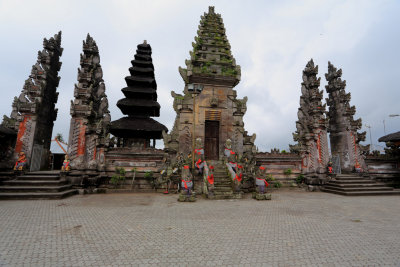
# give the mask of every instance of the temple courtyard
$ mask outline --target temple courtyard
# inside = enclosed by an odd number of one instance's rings
[[[209,200],[200,198],[194,203],[177,203],[177,195],[165,195],[153,193],[79,195],[60,200],[12,201],[0,201],[0,266],[146,266],[150,265],[167,266],[400,266],[400,196],[384,196],[350,197],[319,192],[306,192],[299,189],[285,189],[273,192],[273,201],[254,201],[249,194],[242,200]]]

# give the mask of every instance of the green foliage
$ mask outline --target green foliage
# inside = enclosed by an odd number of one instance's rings
[[[144,175],[144,178],[147,179],[152,179],[153,177],[153,172],[151,171],[146,171]]]
[[[60,142],[64,142],[63,135],[61,133],[57,133],[55,139],[59,141]]]
[[[284,175],[289,176],[292,174],[292,169],[288,168],[289,169],[284,170]]]
[[[121,167],[122,168],[116,167],[115,170],[115,174],[111,177],[110,181],[115,187],[123,181],[125,180],[126,171],[125,168]]]
[[[268,181],[275,181],[275,178],[271,175],[273,174],[267,174],[266,179]]]
[[[282,187],[282,183],[278,181],[277,180],[274,184],[275,189],[276,188],[278,188]]]
[[[296,183],[299,184],[303,183],[304,181],[304,175],[303,174],[299,174],[296,179]]]

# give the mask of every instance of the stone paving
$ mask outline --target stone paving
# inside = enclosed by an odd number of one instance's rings
[[[286,189],[273,193],[273,201],[255,201],[248,196],[240,200],[214,200],[200,199],[194,203],[177,203],[177,195],[147,194],[143,193],[127,194],[81,195],[62,200],[0,201],[0,266],[148,266],[152,265],[167,266],[400,266],[400,196],[349,197],[318,192],[309,193],[297,190]]]

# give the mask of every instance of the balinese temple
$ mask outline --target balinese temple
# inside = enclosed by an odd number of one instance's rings
[[[193,49],[190,53],[190,59],[186,61],[186,68],[178,68],[185,85],[182,95],[171,91],[174,98],[174,108],[176,112],[176,118],[170,135],[164,134],[164,144],[167,150],[187,154],[191,152],[196,138],[201,138],[205,149],[205,158],[216,160],[222,158],[225,141],[231,138],[234,150],[241,154],[247,151],[253,151],[255,135],[250,137],[244,129],[243,117],[246,111],[247,96],[243,99],[237,99],[237,93],[233,88],[240,82],[241,70],[231,53],[231,47],[226,36],[226,31],[220,14],[215,13],[214,7],[209,7],[208,13],[204,13],[201,17],[198,34],[192,44]]]
[[[317,78],[318,70],[318,66],[315,66],[312,58],[307,64],[303,72],[301,88],[300,105],[298,112],[298,120],[296,123],[297,132],[293,134],[294,140],[298,142],[300,149],[300,155],[302,159],[302,173],[310,175],[316,175],[325,173],[327,164],[329,160],[329,151],[327,133],[327,120],[325,115],[326,111],[326,104],[322,104],[323,91],[319,89],[321,78]]]
[[[111,118],[108,108],[108,100],[104,90],[106,90],[103,78],[103,73],[100,61],[99,49],[94,39],[88,34],[86,40],[83,41],[83,54],[80,55],[80,68],[78,68],[78,82],[74,88],[74,101],[71,101],[70,113],[71,117],[68,152],[71,162],[71,167],[76,170],[99,170],[104,168],[104,157],[108,128]]]
[[[338,70],[328,61],[328,73],[325,74],[326,79],[329,83],[325,86],[329,96],[326,100],[329,107],[328,115],[329,119],[328,131],[330,135],[331,152],[333,157],[338,156],[340,159],[340,167],[343,172],[349,172],[353,171],[356,164],[360,165],[360,166],[365,172],[367,168],[364,160],[359,142],[365,140],[366,132],[359,133],[357,132],[362,126],[361,118],[356,120],[352,118],[356,111],[355,106],[350,106],[351,94],[345,92],[346,80],[341,80],[342,72],[341,68]]]
[[[44,168],[48,168],[52,133],[55,120],[57,116],[57,109],[55,108],[58,98],[57,88],[60,80],[58,73],[61,67],[60,58],[64,49],[61,46],[61,31],[49,39],[44,38],[43,45],[43,50],[38,52],[37,62],[32,67],[31,73],[25,82],[21,93],[18,98],[16,96],[12,105],[12,112],[10,118],[5,117],[5,124],[10,128],[18,132],[15,146],[14,153],[24,152],[26,156],[29,167],[31,171],[36,171]]]
[[[118,144],[122,144],[123,147],[133,147],[144,148],[155,147],[155,139],[162,139],[162,132],[169,130],[163,125],[150,117],[159,117],[160,113],[160,106],[157,100],[157,85],[154,73],[154,68],[151,55],[152,51],[151,47],[145,40],[142,44],[138,44],[136,52],[135,59],[131,61],[132,67],[129,68],[130,76],[124,77],[128,86],[121,90],[126,97],[118,101],[117,105],[123,114],[128,116],[115,121],[111,123],[110,131],[114,136],[118,137]],[[152,145],[149,141],[153,140]]]

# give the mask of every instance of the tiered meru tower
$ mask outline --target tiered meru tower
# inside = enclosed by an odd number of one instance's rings
[[[111,123],[110,132],[119,139],[118,143],[125,147],[149,148],[151,145],[149,140],[153,139],[153,146],[154,148],[156,139],[162,139],[162,131],[168,131],[166,127],[150,117],[159,117],[160,113],[160,106],[157,100],[157,85],[154,74],[154,68],[151,55],[152,53],[151,47],[145,40],[144,43],[138,45],[136,50],[135,59],[131,61],[132,65],[129,69],[131,76],[124,77],[128,86],[121,90],[126,97],[118,101],[117,105],[124,115],[128,115],[128,117],[124,117]]]
[[[356,111],[355,106],[350,106],[351,93],[345,93],[346,81],[341,81],[342,69],[337,70],[329,61],[328,63],[328,71],[325,75],[328,82],[326,89],[329,95],[326,101],[329,107],[329,113],[328,111],[329,121],[328,131],[330,134],[330,140],[332,156],[339,156],[342,171],[347,172],[353,171],[356,164],[358,164],[366,171],[366,165],[364,159],[361,154],[361,148],[359,142],[365,140],[365,132],[360,133],[356,132],[361,128],[362,124],[361,119],[354,120],[353,117]]]
[[[80,55],[80,68],[78,68],[78,84],[75,84],[74,95],[75,99],[71,103],[70,113],[72,117],[71,119],[68,151],[71,161],[71,167],[77,170],[102,170],[105,164],[104,151],[106,144],[109,124],[111,120],[110,114],[108,108],[108,101],[105,92],[105,85],[103,79],[103,74],[100,62],[99,50],[93,38],[88,34],[86,39],[83,43],[83,54]]]
[[[318,66],[314,66],[312,58],[307,64],[303,71],[300,101],[300,106],[298,110],[298,120],[296,124],[297,131],[293,135],[295,141],[298,141],[300,148],[300,154],[302,158],[302,172],[311,176],[324,173],[326,172],[326,167],[329,160],[329,152],[327,136],[327,120],[325,116],[326,103],[322,105],[323,91],[319,90],[320,82],[320,78],[317,78],[318,70]]]
[[[230,45],[227,39],[221,15],[214,12],[214,7],[209,7],[209,11],[201,17],[198,33],[194,43],[192,43],[193,49],[190,53],[190,60],[186,60],[187,69],[179,68],[180,73],[185,83],[183,95],[172,92],[174,99],[174,108],[177,113],[173,129],[170,134],[164,134],[164,144],[166,149],[173,152],[182,152],[186,154],[192,151],[195,138],[201,138],[205,146],[205,159],[219,159],[223,152],[225,140],[232,139],[233,149],[239,153],[250,152],[254,149],[254,143],[255,135],[250,138],[244,130],[243,117],[246,111],[247,96],[243,99],[237,99],[236,91],[232,89],[239,83],[241,71],[231,53]]]
[[[59,84],[60,79],[58,72],[62,66],[59,60],[62,54],[63,48],[61,48],[61,31],[49,40],[45,38],[43,44],[44,49],[38,52],[38,56],[37,63],[32,66],[31,74],[25,82],[23,89],[19,97],[15,97],[12,106],[11,118],[5,118],[8,122],[9,126],[18,132],[15,150],[15,153],[25,152],[31,170],[38,170],[48,167],[52,133],[55,120],[57,116],[57,109],[54,108],[58,98],[56,90]]]

